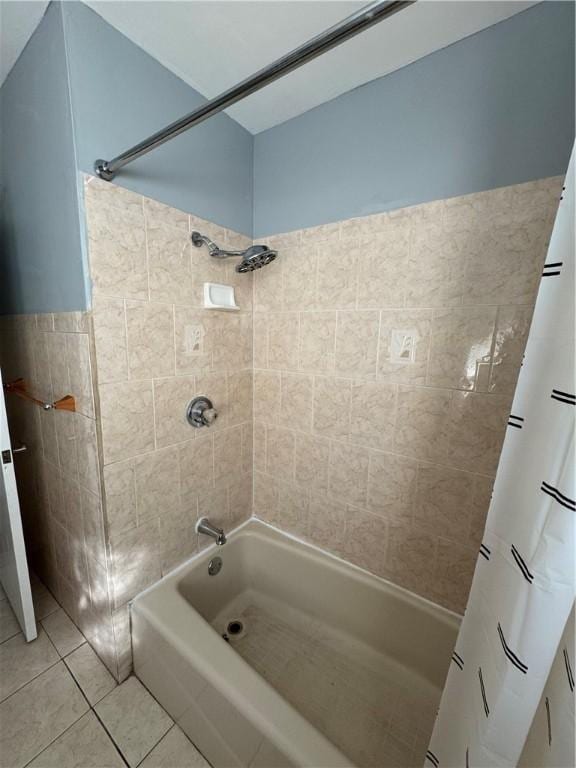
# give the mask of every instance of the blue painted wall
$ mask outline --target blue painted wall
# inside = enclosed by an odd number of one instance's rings
[[[92,173],[96,158],[110,159],[203,103],[203,97],[81,3],[65,2],[63,7],[70,71],[73,110],[79,166],[83,171]],[[253,136],[227,115],[222,114],[180,136],[124,169],[115,179],[115,183],[246,234],[252,233]]]
[[[574,138],[574,4],[570,2],[545,2],[385,77],[354,90],[255,137],[254,230],[256,237],[290,230],[564,173]]]
[[[77,179],[61,14],[58,6],[52,4],[0,91],[0,204],[0,314],[76,310],[86,306],[87,296],[82,254],[76,183]]]

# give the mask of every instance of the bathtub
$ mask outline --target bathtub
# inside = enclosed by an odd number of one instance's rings
[[[242,766],[253,768],[369,766],[377,767],[422,765],[459,624],[459,617],[406,591],[253,519],[231,534],[224,547],[211,546],[136,598],[131,608],[135,673],[215,768]],[[211,576],[209,570],[217,570],[216,556],[222,560],[219,572]]]

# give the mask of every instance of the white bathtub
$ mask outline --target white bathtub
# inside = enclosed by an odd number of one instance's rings
[[[209,548],[134,600],[131,610],[135,672],[213,766],[336,768],[340,766],[421,766],[457,633],[458,616],[252,519],[230,536],[226,546]],[[224,564],[217,575],[208,575],[208,562],[218,555]],[[227,628],[236,619],[244,626],[237,636]]]

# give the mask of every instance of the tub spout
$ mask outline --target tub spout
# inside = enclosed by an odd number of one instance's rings
[[[213,538],[218,546],[224,545],[226,542],[226,536],[223,530],[213,525],[208,518],[204,517],[197,522],[196,530],[198,533],[207,535]]]

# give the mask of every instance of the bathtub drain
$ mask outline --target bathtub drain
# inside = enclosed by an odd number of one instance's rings
[[[244,627],[243,623],[239,620],[234,620],[228,623],[227,630],[227,634],[231,636],[236,636],[240,635],[243,631]]]

